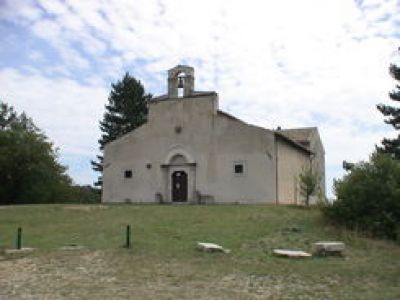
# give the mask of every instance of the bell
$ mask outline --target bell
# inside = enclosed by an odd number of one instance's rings
[[[184,87],[183,82],[183,77],[178,77],[178,88],[183,88]]]

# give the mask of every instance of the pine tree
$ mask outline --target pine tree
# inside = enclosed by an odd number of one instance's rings
[[[377,106],[378,110],[388,119],[385,119],[385,123],[392,125],[396,130],[400,130],[400,107],[391,106],[382,104],[378,104]],[[382,147],[378,147],[378,151],[383,153],[387,153],[391,154],[394,159],[400,160],[400,133],[396,138],[390,139],[385,137],[382,141]],[[393,64],[391,64],[389,70],[391,76],[396,80],[400,82],[400,67]],[[392,101],[400,101],[400,85],[396,85],[396,89],[388,94]]]
[[[143,124],[147,121],[147,113],[148,115],[147,103],[152,97],[152,95],[146,93],[142,84],[127,72],[124,76],[123,79],[112,85],[112,88],[108,98],[108,103],[105,107],[106,110],[101,121],[99,122],[102,133],[101,137],[98,141],[100,151],[103,151],[106,144],[135,129]],[[103,157],[101,153],[100,155],[97,155],[97,161],[91,161],[93,170],[103,173]],[[100,186],[102,185],[102,178],[101,175],[95,185]]]

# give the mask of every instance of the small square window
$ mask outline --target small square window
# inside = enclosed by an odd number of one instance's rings
[[[234,165],[234,170],[235,174],[243,174],[244,172],[244,168],[243,164],[240,164],[238,163]]]
[[[125,178],[131,178],[132,176],[132,170],[125,170],[124,174]]]

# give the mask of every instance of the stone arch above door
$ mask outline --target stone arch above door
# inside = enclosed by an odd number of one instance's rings
[[[170,150],[166,156],[164,161],[164,165],[169,165],[173,163],[173,160],[175,160],[180,157],[182,157],[183,158],[179,160],[185,160],[185,163],[190,164],[194,164],[195,162],[194,158],[193,157],[187,150],[180,146],[176,146]]]
[[[186,158],[182,155],[181,154],[177,154],[173,156],[170,161],[170,165],[182,165],[187,163],[187,162]]]

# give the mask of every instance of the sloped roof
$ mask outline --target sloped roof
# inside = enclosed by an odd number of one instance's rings
[[[310,154],[313,153],[308,147],[302,144],[305,141],[301,140],[297,140],[293,138],[290,137],[283,132],[283,130],[276,130],[272,132],[276,135],[275,136],[279,137],[291,145],[305,152]],[[220,110],[216,112],[220,115],[247,125],[257,127],[267,131],[271,131],[267,129],[266,128],[252,125],[251,125],[224,111]],[[287,131],[297,130],[302,131],[307,128],[300,128],[296,129],[287,129]],[[310,128],[310,132],[307,136],[308,139],[311,139],[311,134],[313,129],[315,128]],[[306,141],[309,142],[309,140]]]
[[[284,129],[276,130],[279,132],[289,138],[295,141],[300,143],[303,142],[310,142],[313,134],[317,128],[315,127],[306,127],[302,128]]]
[[[274,132],[277,137],[279,137],[287,142],[292,145],[303,151],[308,152],[306,153],[312,154],[313,152],[310,148],[302,144],[305,141],[297,141],[288,137],[288,136],[281,132],[281,130],[279,130],[274,131]]]
[[[220,110],[219,110],[216,112],[220,115],[227,117],[228,119],[232,119],[233,120],[238,121],[247,125],[248,125],[247,123],[242,120],[241,120],[238,118],[224,111]]]

